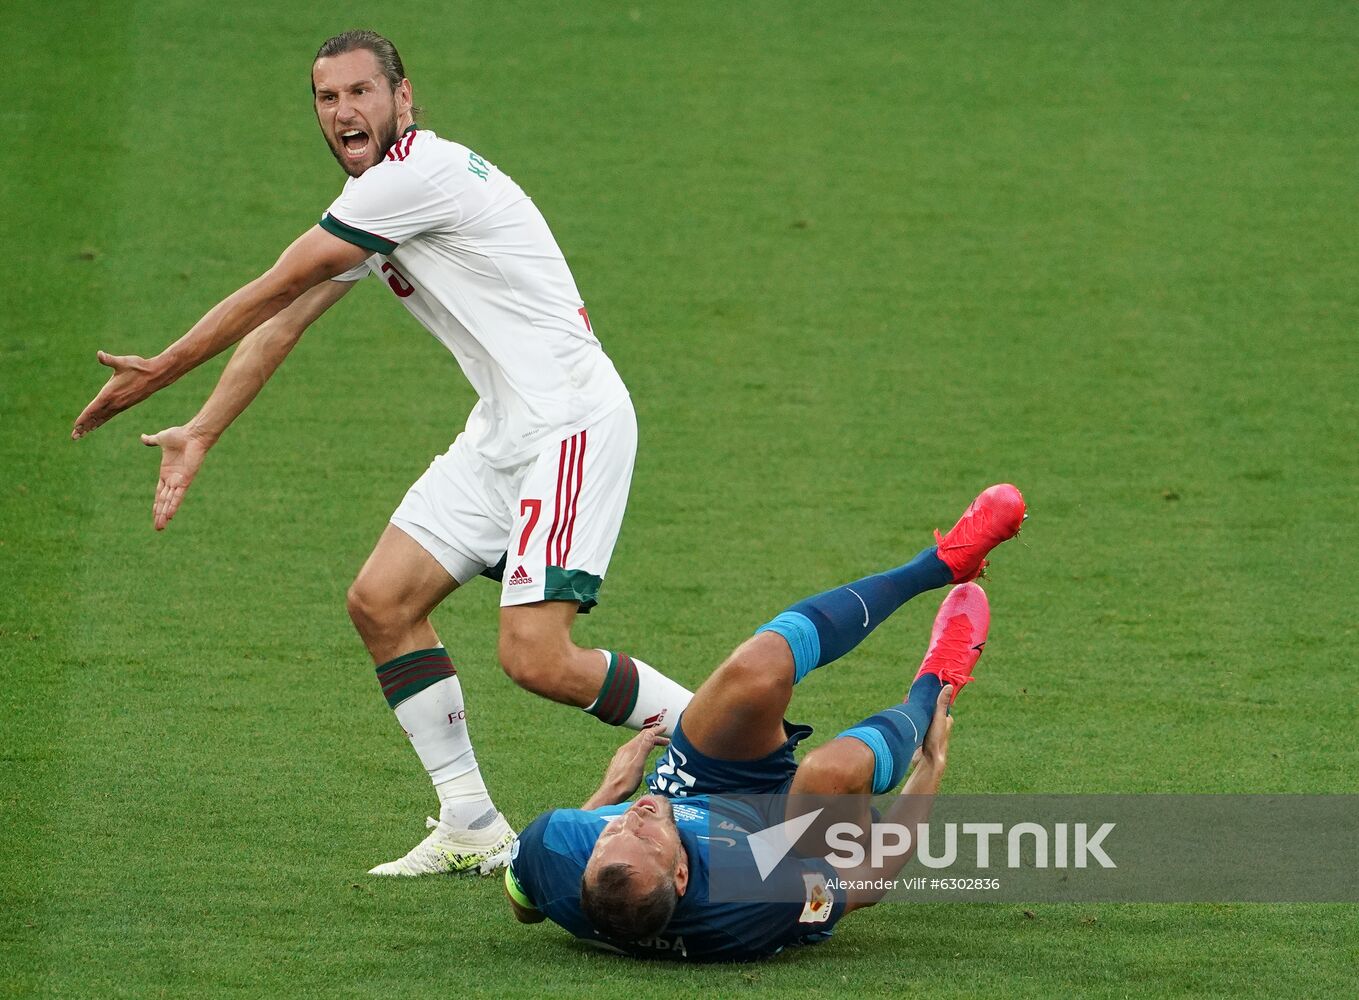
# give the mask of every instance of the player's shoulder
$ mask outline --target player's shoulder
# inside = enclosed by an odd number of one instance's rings
[[[400,135],[388,150],[380,164],[414,164],[456,155],[461,147],[457,144],[439,136],[432,130],[410,126]]]
[[[368,172],[381,171],[386,175],[405,173],[417,173],[431,179],[436,178],[442,183],[486,181],[495,167],[465,144],[440,136],[432,130],[412,128],[406,130],[389,149],[384,158]]]
[[[565,919],[572,927],[578,905],[580,880],[599,835],[608,821],[608,817],[577,809],[556,809],[541,814],[523,828],[511,850],[510,866],[517,884],[539,909],[560,923]]]
[[[550,810],[539,815],[526,828],[519,838],[532,847],[541,847],[558,854],[576,855],[583,854],[588,857],[599,835],[611,817],[618,811],[617,807],[604,807],[594,810],[568,809],[564,808]]]

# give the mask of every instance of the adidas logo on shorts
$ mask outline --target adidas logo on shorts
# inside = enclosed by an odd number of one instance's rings
[[[522,565],[519,565],[510,577],[508,581],[509,586],[523,585],[533,583],[533,581]]]

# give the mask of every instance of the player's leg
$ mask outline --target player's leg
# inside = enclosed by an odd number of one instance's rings
[[[915,594],[948,584],[952,573],[929,548],[907,564],[797,602],[760,629],[733,652],[699,688],[683,720],[686,739],[704,755],[724,760],[756,760],[776,751],[787,739],[783,720],[795,686],[815,668],[831,663],[848,652]]]
[[[974,501],[950,532],[906,564],[802,600],[776,617],[733,653],[698,690],[683,723],[689,743],[706,755],[727,760],[755,760],[777,749],[786,739],[782,719],[794,686],[813,670],[844,656],[901,606],[920,593],[977,576],[992,548],[1018,533],[1026,512],[1022,497],[1012,485],[1004,484],[988,488]],[[862,753],[851,748],[845,753],[862,757]]]
[[[972,672],[986,643],[990,618],[986,594],[977,584],[969,582],[954,587],[943,602],[936,617],[927,652],[904,701],[873,714],[809,754],[799,767],[790,790],[793,795],[861,795],[885,793],[900,783],[933,718],[942,687],[952,684],[954,697],[972,678]]]
[[[998,544],[1017,535],[1026,515],[1023,498],[1013,485],[1003,484],[988,488],[975,499],[947,535],[936,534],[937,544],[924,550],[906,564],[798,602],[761,629],[783,634],[793,649],[797,681],[810,671],[845,655],[883,621],[914,596],[931,589],[975,579],[986,565],[986,555]]]
[[[375,663],[381,664],[411,651],[433,647],[439,642],[428,616],[459,584],[429,552],[404,531],[393,524],[388,524],[347,593],[347,611]]]
[[[524,474],[516,493],[503,582],[499,651],[500,664],[517,684],[546,698],[581,708],[610,724],[638,728],[654,722],[669,728],[689,701],[690,692],[639,659],[622,652],[578,647],[570,635],[578,611],[587,611],[594,605],[614,548],[626,504],[636,446],[636,419],[628,402],[592,426],[546,449]]]
[[[504,670],[522,687],[545,698],[580,708],[604,722],[636,729],[655,724],[668,733],[693,694],[639,658],[621,651],[577,646],[570,632],[580,608],[576,601],[553,600],[501,608],[499,654]]]
[[[407,494],[348,593],[349,612],[374,661],[381,689],[433,783],[441,805],[434,831],[404,857],[372,869],[374,874],[411,875],[456,871],[488,870],[502,860],[514,835],[490,798],[471,743],[462,688],[451,658],[428,619],[433,609],[455,588],[485,568],[482,558],[445,539],[458,537],[475,539],[497,533],[475,503],[477,477],[474,465],[457,445],[436,461]]]
[[[548,699],[583,709],[593,702],[605,678],[609,664],[609,655],[599,650],[579,647],[572,641],[571,631],[579,610],[578,602],[553,600],[500,608],[499,658],[506,672],[523,688]]]

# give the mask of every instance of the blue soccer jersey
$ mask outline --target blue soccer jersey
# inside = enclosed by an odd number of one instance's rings
[[[727,805],[713,823],[707,795],[672,800],[674,816],[690,868],[689,884],[665,930],[654,938],[628,942],[605,939],[586,919],[580,907],[580,882],[598,836],[611,818],[629,809],[628,802],[592,810],[560,809],[541,814],[519,835],[505,882],[521,905],[530,905],[577,937],[611,946],[638,957],[739,961],[769,957],[787,946],[824,940],[845,911],[844,895],[826,886],[836,875],[824,860],[786,857],[766,880],[758,880],[769,897],[784,901],[710,901],[710,876],[714,870],[753,877],[755,864],[748,841],[749,829],[761,829],[758,817],[727,813]]]

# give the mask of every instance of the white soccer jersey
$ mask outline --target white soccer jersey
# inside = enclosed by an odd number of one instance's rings
[[[438,137],[433,131],[407,129],[383,160],[349,182],[321,220],[321,226],[343,240],[375,252],[365,263],[337,278],[355,281],[369,270],[383,278],[407,309],[451,351],[479,397],[465,428],[470,441],[491,467],[506,468],[528,459],[554,440],[563,439],[601,418],[627,398],[627,389],[593,333],[582,300],[562,254],[541,213],[514,180],[464,146]]]

